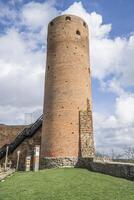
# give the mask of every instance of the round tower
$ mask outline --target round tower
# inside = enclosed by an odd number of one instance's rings
[[[90,136],[87,146],[90,146],[90,150],[85,151],[93,151],[92,128],[91,94],[91,88],[89,58],[89,38],[88,27],[86,23],[80,18],[76,16],[72,15],[64,15],[56,18],[49,23],[48,27],[47,50],[47,60],[46,65],[45,84],[44,107],[44,116],[42,130],[41,156],[44,160],[44,165],[51,166],[52,164],[57,165],[70,165],[70,161],[74,164],[78,158],[82,156],[82,140],[81,134],[84,133],[84,137],[86,137],[86,131]],[[89,122],[87,125],[87,113],[89,113]],[[87,157],[90,157],[90,153],[89,153]],[[85,148],[83,145],[83,149]],[[86,141],[87,144],[87,138]]]

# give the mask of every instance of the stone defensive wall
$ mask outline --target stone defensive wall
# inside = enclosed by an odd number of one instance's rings
[[[134,164],[130,163],[116,162],[108,162],[94,161],[90,159],[80,159],[77,166],[81,166],[80,167],[88,169],[94,172],[104,173],[102,174],[104,174],[113,176],[127,179],[132,180],[134,180]]]
[[[37,131],[36,131],[34,135],[30,138],[25,139],[16,149],[13,153],[8,156],[8,161],[12,160],[11,161],[12,163],[12,167],[16,168],[17,156],[17,151],[20,151],[20,155],[19,170],[25,170],[25,162],[26,156],[31,156],[31,170],[33,166],[33,150],[35,146],[36,145],[40,145],[41,143],[41,128]],[[13,126],[5,125],[0,125],[0,148],[4,145],[8,143],[9,143],[13,142],[16,137],[24,128],[29,127],[25,125],[15,126],[17,125]],[[4,158],[0,160],[0,165],[4,163],[5,161],[5,156]]]
[[[31,171],[33,168],[33,161],[34,157],[33,159],[34,148],[36,145],[40,145],[41,143],[41,127],[33,136],[33,137],[25,139],[18,147],[10,156],[9,154],[9,160],[13,161],[12,162],[12,167],[16,167],[17,157],[17,151],[20,151],[20,157],[19,166],[19,170],[25,170],[25,164],[26,158],[27,156],[31,156]]]

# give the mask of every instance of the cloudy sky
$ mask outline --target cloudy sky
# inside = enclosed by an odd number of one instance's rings
[[[50,20],[59,15],[67,13],[74,14],[83,18],[88,24],[90,28],[90,42],[91,60],[92,80],[93,102],[94,131],[97,150],[102,152],[114,150],[118,151],[127,145],[134,146],[134,0],[114,0],[110,1],[104,0],[83,0],[79,1],[73,0],[36,0],[32,1],[26,0],[0,0],[0,123],[9,124],[24,124],[24,113],[42,112],[43,92],[46,52],[46,45],[47,25]]]

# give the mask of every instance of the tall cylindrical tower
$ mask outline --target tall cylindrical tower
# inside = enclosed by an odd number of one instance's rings
[[[82,156],[82,152],[88,152],[88,155],[84,153],[84,157],[92,157],[94,149],[93,147],[92,130],[92,122],[91,99],[91,84],[90,77],[89,54],[89,48],[88,27],[86,23],[80,18],[76,16],[72,15],[64,15],[56,18],[49,23],[48,28],[47,51],[47,61],[46,66],[45,85],[44,108],[44,115],[42,132],[41,156],[44,160],[44,164],[49,165],[53,163],[58,163],[68,165],[68,162],[74,162],[75,159]],[[83,139],[83,133],[87,140]],[[86,136],[87,132],[90,137]],[[87,151],[92,151],[92,154]],[[86,151],[82,149],[87,148]]]

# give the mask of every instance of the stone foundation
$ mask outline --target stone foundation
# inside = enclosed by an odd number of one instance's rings
[[[46,157],[42,159],[41,162],[41,169],[46,168],[52,168],[67,167],[74,167],[78,161],[78,158],[70,157],[57,157],[59,158],[51,157]]]
[[[70,157],[44,157],[46,158],[42,158],[40,167],[41,169],[46,168],[54,168],[69,167],[84,167],[85,165],[85,160],[87,160],[87,158]],[[88,158],[88,162],[87,162],[89,165],[89,162],[93,161],[93,158]]]

